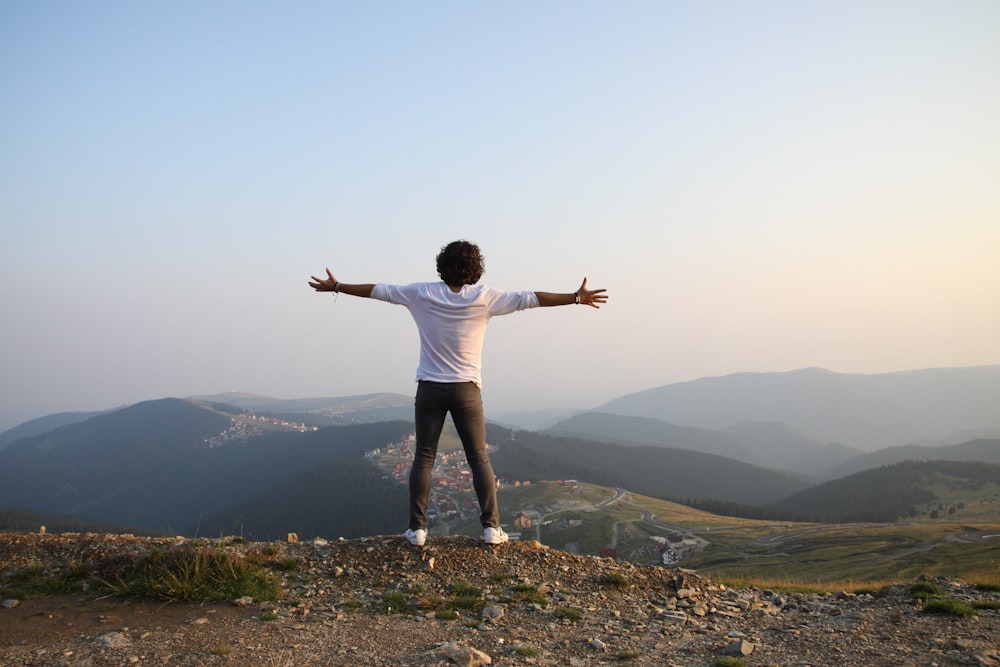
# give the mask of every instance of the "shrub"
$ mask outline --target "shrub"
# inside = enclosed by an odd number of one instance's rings
[[[511,593],[507,600],[514,602],[522,602],[539,604],[543,605],[547,603],[547,599],[545,595],[540,592],[537,587],[525,584],[520,584],[515,586],[511,589]]]
[[[603,585],[623,588],[629,586],[629,580],[627,576],[619,572],[611,572],[606,574],[605,574],[601,581]]]
[[[380,610],[387,614],[394,614],[406,612],[408,608],[407,600],[404,595],[398,591],[386,591],[381,598],[381,602],[379,606]]]
[[[453,596],[458,597],[477,597],[482,595],[482,589],[471,585],[465,582],[457,582],[451,586],[450,591]]]
[[[582,620],[582,613],[577,609],[569,607],[560,607],[556,609],[556,614],[564,619],[574,623],[578,622]]]
[[[926,601],[930,599],[942,597],[944,594],[943,590],[937,585],[931,582],[917,582],[912,585],[910,591],[914,598]]]
[[[926,603],[923,610],[925,613],[936,614],[962,616],[972,616],[976,614],[975,610],[959,601],[951,599],[932,599]]]
[[[274,600],[280,595],[281,589],[279,581],[261,566],[221,551],[187,548],[171,551],[154,551],[139,561],[131,572],[124,573],[114,581],[98,580],[99,584],[112,593],[137,598],[155,598],[175,600],[222,601],[248,596],[256,600]]]
[[[51,572],[47,572],[43,566],[39,565],[26,566],[19,569],[9,576],[6,583],[0,587],[0,593],[23,599],[30,599],[60,593],[67,593],[82,590],[85,582],[91,574],[91,568],[87,564],[78,562],[71,562],[66,569]]]
[[[464,595],[453,598],[448,603],[448,607],[451,609],[458,609],[473,610],[483,605],[484,601],[481,597]]]
[[[524,644],[519,644],[513,651],[518,655],[524,657],[536,657],[539,653],[538,649],[530,645]]]

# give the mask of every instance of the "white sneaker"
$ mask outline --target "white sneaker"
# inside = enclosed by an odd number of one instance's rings
[[[411,529],[407,529],[404,534],[404,535],[413,546],[423,546],[426,539],[426,530],[422,529],[413,530]]]
[[[496,545],[508,542],[509,536],[500,528],[487,527],[484,531],[483,540],[486,544]]]

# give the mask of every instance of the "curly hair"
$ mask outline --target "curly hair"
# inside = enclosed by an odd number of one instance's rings
[[[458,240],[450,243],[442,248],[436,259],[437,272],[442,280],[450,286],[472,285],[478,282],[485,270],[485,262],[478,246],[465,240]]]

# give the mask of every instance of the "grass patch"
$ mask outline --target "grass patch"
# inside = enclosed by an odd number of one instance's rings
[[[450,594],[456,597],[477,597],[483,595],[483,590],[465,582],[456,582],[450,588]]]
[[[280,571],[294,571],[298,569],[301,564],[298,558],[291,557],[278,560],[273,567]]]
[[[261,620],[267,622],[277,620],[279,617],[278,611],[272,608],[261,612],[260,617]]]
[[[451,610],[474,610],[484,605],[483,590],[465,582],[457,582],[452,585],[449,590],[451,597],[446,604],[447,608]]]
[[[718,657],[714,663],[715,667],[744,667],[745,663],[741,658],[731,657]]]
[[[922,581],[914,583],[910,589],[911,595],[916,599],[925,601],[943,597],[944,591],[937,585],[931,582]]]
[[[611,587],[624,588],[629,586],[630,582],[627,576],[619,572],[611,572],[606,574],[602,577],[601,582],[603,585]]]
[[[484,605],[484,601],[481,597],[475,596],[459,596],[451,599],[447,605],[450,609],[455,610],[459,609],[468,610],[474,610]]]
[[[624,662],[634,660],[640,657],[638,653],[630,650],[626,650],[618,653],[617,656],[618,661]]]
[[[409,608],[406,597],[399,591],[386,591],[381,597],[380,603],[378,605],[378,609],[382,612],[389,615],[407,612]]]
[[[21,599],[30,599],[43,597],[54,594],[76,592],[82,590],[91,573],[91,568],[84,563],[74,562],[64,569],[48,573],[42,565],[36,565],[23,567],[13,573],[0,588],[0,594]]]
[[[973,602],[970,606],[974,609],[979,610],[1000,610],[1000,601],[994,600],[981,600]]]
[[[262,566],[223,551],[186,549],[167,551],[154,551],[136,563],[135,567],[113,580],[98,579],[100,585],[111,593],[128,597],[202,601],[226,601],[248,596],[258,601],[274,600],[281,595],[281,586],[276,577]]]
[[[539,591],[537,587],[525,584],[520,584],[515,586],[511,590],[510,595],[505,598],[506,601],[517,603],[529,603],[545,605],[548,601],[545,595]]]
[[[951,599],[933,599],[927,601],[923,609],[924,613],[967,617],[976,615],[976,611],[971,607],[959,601]]]
[[[519,656],[524,657],[536,657],[539,655],[539,651],[536,647],[529,645],[525,644],[521,644],[514,648],[514,653]]]
[[[560,607],[555,610],[556,614],[562,618],[573,623],[581,622],[583,616],[580,610],[570,607]]]
[[[972,582],[984,581],[1000,583],[1000,573],[996,569],[995,545],[987,540],[958,544],[945,541],[947,537],[964,531],[959,523],[940,522],[928,524],[901,524],[852,526],[832,524],[789,524],[778,526],[738,526],[723,528],[700,534],[711,543],[706,549],[685,560],[685,566],[695,569],[714,580],[753,578],[827,585],[846,580],[900,582],[913,581],[922,575],[956,577]],[[997,530],[1000,525],[981,526],[980,530]]]
[[[439,609],[434,612],[434,617],[439,620],[455,620],[459,618],[460,614],[456,610],[452,609]]]

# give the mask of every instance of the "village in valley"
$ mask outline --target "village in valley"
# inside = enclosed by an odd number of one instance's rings
[[[432,484],[428,507],[429,533],[447,536],[453,530],[476,520],[479,512],[470,471],[461,447],[439,450],[432,474]],[[504,517],[511,517],[504,525],[512,540],[541,540],[542,529],[579,528],[588,520],[587,515],[596,508],[593,504],[580,502],[580,512],[561,508],[557,510],[543,505],[524,507],[503,508]],[[647,554],[646,560],[664,565],[674,565],[682,561],[685,556],[704,548],[708,543],[678,527],[659,523],[655,517],[644,513],[644,520],[662,530],[662,534],[649,537],[649,544],[643,549]],[[366,452],[366,457],[385,471],[388,477],[403,485],[407,484],[415,446],[415,435],[411,434],[401,441],[388,444],[384,447]],[[527,487],[533,483],[523,480],[504,480],[497,476],[497,485],[516,488]],[[597,555],[614,559],[622,559],[615,545],[600,550]],[[581,486],[576,480],[561,480],[557,483],[571,493]],[[616,496],[600,504],[621,506],[621,498],[626,492],[619,489]],[[558,547],[573,551],[574,545],[569,543]],[[491,454],[495,448],[487,443],[487,449]]]

